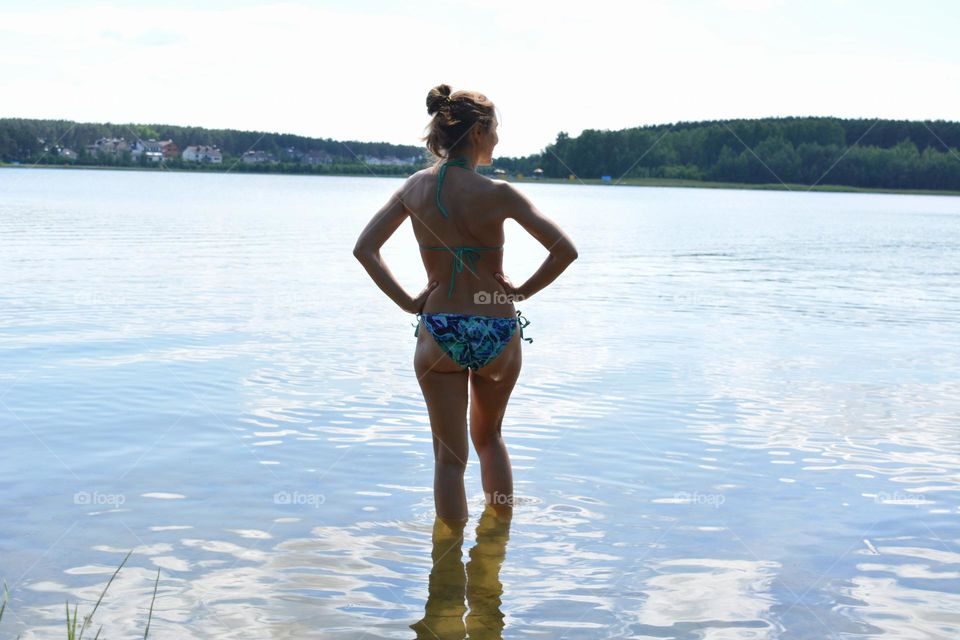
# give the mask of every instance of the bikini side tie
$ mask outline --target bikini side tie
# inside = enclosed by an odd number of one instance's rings
[[[523,328],[529,325],[531,322],[521,315],[521,311],[519,309],[517,312],[517,318],[520,331],[521,340],[525,340],[531,343],[533,342],[532,338],[523,338]]]

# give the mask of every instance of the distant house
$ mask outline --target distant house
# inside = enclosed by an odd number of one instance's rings
[[[196,145],[187,146],[182,155],[183,160],[187,162],[195,162],[215,164],[222,163],[222,153],[216,146]]]
[[[241,157],[242,162],[246,164],[257,164],[272,163],[276,162],[274,156],[270,153],[263,151],[246,151]]]
[[[165,159],[162,149],[162,143],[153,139],[145,140],[136,139],[130,146],[131,155],[134,160],[139,160],[141,156],[152,162],[161,162]]]
[[[374,165],[400,165],[411,164],[416,161],[415,157],[406,159],[401,159],[394,156],[377,157],[369,155],[364,155],[363,159],[366,163]]]
[[[305,153],[302,157],[301,162],[314,165],[321,164],[331,164],[334,158],[328,153],[322,150],[316,150]]]
[[[179,148],[174,141],[172,139],[160,142],[161,149],[164,159],[171,159],[180,156],[180,152]]]
[[[119,155],[125,151],[129,151],[130,147],[124,138],[100,138],[93,143],[86,146],[89,152],[94,155],[108,155],[115,156]]]
[[[543,176],[543,171],[542,169],[538,167],[538,168],[534,169],[533,174],[535,179],[541,179]]]
[[[288,147],[283,149],[281,153],[281,158],[285,160],[292,161],[301,161],[305,154],[301,151],[293,147]]]
[[[64,147],[57,147],[57,155],[65,159],[73,161],[77,159],[77,153],[71,149]]]

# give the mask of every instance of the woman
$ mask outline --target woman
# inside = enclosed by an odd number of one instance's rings
[[[500,433],[508,400],[521,369],[521,338],[524,319],[512,301],[528,299],[552,282],[578,257],[571,239],[509,183],[480,176],[475,168],[492,164],[492,152],[498,141],[494,104],[483,95],[472,91],[452,92],[444,83],[428,92],[427,109],[432,118],[423,141],[439,162],[411,176],[371,220],[357,240],[354,254],[377,285],[403,309],[418,316],[414,365],[430,418],[435,460],[434,493],[437,516],[448,521],[467,521],[468,513],[463,480],[468,454],[466,414],[470,395],[470,436],[479,457],[485,499],[501,516],[513,513],[513,483],[509,457]],[[409,216],[430,284],[413,298],[404,290],[381,259],[380,248]],[[507,218],[515,220],[550,252],[536,272],[518,287],[502,272],[503,223]]]

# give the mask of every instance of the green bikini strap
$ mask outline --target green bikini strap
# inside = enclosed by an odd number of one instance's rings
[[[449,160],[441,165],[437,182],[436,197],[436,203],[444,218],[450,218],[446,210],[443,206],[440,199],[440,193],[442,185],[448,165],[460,166],[466,168],[466,158],[457,158],[459,159]]]
[[[465,266],[473,272],[475,268],[475,264],[480,256],[479,251],[486,250],[498,250],[503,248],[503,244],[495,247],[474,247],[464,246],[456,247],[420,245],[420,248],[430,250],[445,250],[450,251],[453,255],[453,260],[450,284],[447,297],[451,298],[455,286],[456,274],[462,272]],[[465,263],[470,262],[469,267]]]

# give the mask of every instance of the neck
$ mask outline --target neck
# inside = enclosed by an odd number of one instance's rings
[[[472,171],[476,171],[477,163],[469,158],[465,156],[459,156],[457,157],[450,157],[446,160],[444,164],[449,164],[451,163],[459,165],[462,164],[464,168],[470,169]]]

